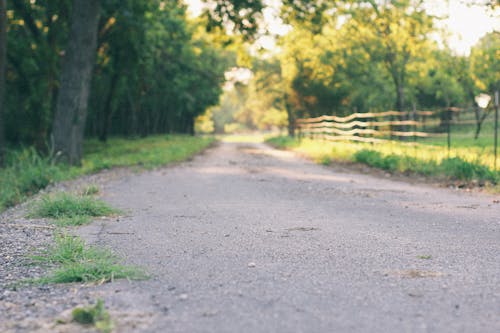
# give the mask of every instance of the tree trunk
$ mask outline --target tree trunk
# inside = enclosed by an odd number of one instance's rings
[[[7,39],[7,29],[6,6],[6,0],[0,0],[0,166],[3,166],[4,162],[5,147],[4,118],[4,112],[6,104],[5,101],[5,83],[6,61]]]
[[[61,75],[61,83],[53,125],[53,148],[58,157],[58,161],[66,162],[72,165],[80,164],[83,152],[83,140],[92,72],[96,53],[98,23],[100,8],[100,0],[73,0],[71,28]]]
[[[289,102],[288,99],[289,98],[288,94],[285,94],[284,98],[285,100],[285,108],[287,113],[288,119],[288,136],[291,137],[295,137],[295,115],[293,114],[292,107]]]
[[[111,121],[113,114],[113,104],[112,104],[115,94],[118,82],[119,76],[117,72],[115,72],[112,77],[109,90],[104,107],[103,112],[101,128],[99,135],[99,140],[102,142],[106,142],[108,137],[108,133]]]

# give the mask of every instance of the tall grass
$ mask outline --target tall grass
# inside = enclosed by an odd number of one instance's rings
[[[37,192],[41,189],[54,182],[65,178],[69,168],[62,166],[58,166],[52,163],[50,158],[42,157],[32,148],[14,152],[9,152],[6,161],[8,166],[0,170],[0,212],[6,208],[17,204],[23,200],[28,196]]]
[[[0,212],[23,201],[27,197],[36,193],[50,184],[63,180],[70,179],[78,176],[116,167],[133,167],[149,169],[188,159],[208,146],[215,140],[210,137],[196,137],[177,135],[160,135],[139,139],[124,139],[112,138],[105,144],[92,139],[84,143],[85,152],[81,167],[72,167],[54,164],[50,158],[41,156],[32,148],[10,152],[7,157],[6,168],[0,168]]]

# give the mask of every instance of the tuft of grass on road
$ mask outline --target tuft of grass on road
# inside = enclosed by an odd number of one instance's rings
[[[72,167],[53,163],[52,158],[42,156],[32,148],[9,152],[6,161],[6,167],[0,169],[0,212],[23,201],[30,196],[49,185],[60,181],[75,178],[84,174],[94,173],[104,169],[110,169],[116,167],[131,167],[149,169],[188,159],[214,142],[215,138],[211,137],[196,137],[181,135],[159,135],[138,139],[128,139],[112,138],[106,143],[102,143],[96,140],[89,140],[84,143],[84,156],[81,167]]]
[[[266,141],[277,148],[292,150],[311,158],[318,163],[327,165],[332,161],[361,163],[373,167],[395,173],[416,174],[438,178],[444,178],[452,180],[481,183],[485,182],[496,186],[500,181],[500,172],[494,171],[492,166],[487,161],[467,155],[468,149],[474,151],[473,148],[464,147],[461,155],[448,157],[446,148],[427,145],[409,146],[403,143],[391,142],[374,145],[359,143],[340,142],[336,143],[307,139],[300,140],[287,137],[275,137]]]
[[[141,279],[146,277],[138,268],[121,265],[118,262],[118,258],[112,254],[109,250],[87,246],[84,241],[77,237],[64,234],[56,234],[54,244],[40,254],[31,258],[38,264],[44,264],[57,267],[47,276],[36,280],[34,282],[45,284],[49,283],[94,282],[98,282],[102,283],[121,278],[136,279]]]
[[[55,224],[62,226],[81,225],[89,223],[93,217],[108,216],[120,213],[120,211],[113,208],[104,202],[89,196],[81,196],[64,193],[56,193],[58,194],[44,196],[36,205],[29,217],[40,217],[53,219]]]

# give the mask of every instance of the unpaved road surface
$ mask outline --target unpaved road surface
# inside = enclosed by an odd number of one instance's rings
[[[500,207],[498,197],[409,184],[353,173],[339,173],[261,144],[239,143],[223,143],[191,161],[180,165],[111,182],[106,188],[104,199],[129,213],[118,221],[94,224],[79,231],[88,241],[110,247],[130,263],[144,267],[152,276],[150,280],[130,283],[126,281],[105,285],[101,290],[109,307],[141,318],[137,326],[121,327],[123,331],[166,332],[500,332]]]

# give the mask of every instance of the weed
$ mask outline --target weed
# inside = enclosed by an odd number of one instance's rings
[[[94,325],[100,332],[107,333],[111,332],[114,326],[108,311],[106,309],[102,300],[99,298],[94,306],[84,307],[78,307],[72,310],[72,320],[80,324],[85,325]]]

